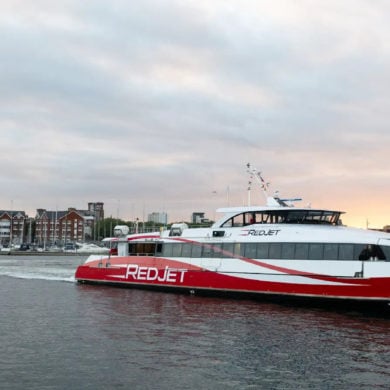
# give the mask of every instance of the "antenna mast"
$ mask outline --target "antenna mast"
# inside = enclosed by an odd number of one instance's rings
[[[251,200],[251,188],[253,180],[256,180],[260,187],[262,191],[266,201],[267,201],[268,197],[267,189],[268,189],[270,183],[265,181],[261,175],[261,172],[257,171],[257,169],[256,168],[252,168],[250,163],[247,163],[246,168],[247,166],[247,173],[249,174],[248,187],[247,189],[248,193],[248,206],[250,206]]]

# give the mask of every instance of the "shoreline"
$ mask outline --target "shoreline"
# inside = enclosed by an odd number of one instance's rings
[[[34,251],[21,251],[13,250],[8,252],[4,251],[0,251],[0,256],[87,256],[91,254],[98,254],[100,253],[95,253],[75,252],[67,252],[57,251],[53,252],[47,251],[42,252]],[[101,255],[105,255],[107,254],[103,254]]]

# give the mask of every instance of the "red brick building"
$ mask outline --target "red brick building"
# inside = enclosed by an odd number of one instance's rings
[[[35,242],[44,246],[52,244],[62,244],[67,242],[84,241],[89,238],[91,229],[88,216],[85,215],[83,211],[77,210],[74,208],[70,208],[66,211],[50,211],[43,209],[38,209],[35,221]]]

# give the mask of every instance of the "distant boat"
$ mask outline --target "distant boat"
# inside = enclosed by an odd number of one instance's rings
[[[11,250],[8,246],[4,246],[0,245],[0,252],[4,254],[4,253],[8,253],[7,254],[11,252]]]
[[[95,244],[91,243],[82,243],[79,242],[75,243],[69,243],[65,244],[63,248],[63,252],[71,253],[90,254],[109,254],[109,249],[105,247],[99,246]]]
[[[281,199],[278,195],[270,196],[266,193],[267,186],[260,174],[252,172],[262,187],[267,199],[266,206],[227,207],[217,210],[225,215],[210,228],[189,228],[184,224],[173,224],[170,230],[148,234],[128,234],[128,227],[115,227],[118,256],[91,256],[76,270],[75,277],[78,282],[133,287],[186,291],[192,294],[226,293],[236,296],[246,294],[269,297],[322,299],[348,302],[390,305],[390,233],[346,227],[341,224],[341,211],[305,207],[299,208],[292,206],[297,199]]]

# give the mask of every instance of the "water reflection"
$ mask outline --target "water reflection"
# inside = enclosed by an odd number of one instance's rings
[[[390,381],[389,320],[352,311],[344,312],[253,301],[203,297],[107,287],[81,285],[64,281],[73,275],[78,259],[47,258],[3,258],[0,265],[2,308],[0,341],[4,351],[0,364],[1,380],[3,388],[82,388],[99,389],[116,388],[147,389],[346,389],[387,389]]]
[[[78,286],[79,303],[86,307],[85,313],[98,328],[103,340],[112,348],[111,342],[116,341],[116,353],[121,356],[121,361],[141,369],[152,368],[157,371],[178,369],[192,372],[195,379],[203,375],[221,378],[221,386],[236,386],[239,382],[248,386],[258,385],[290,388],[285,384],[310,383],[314,386],[320,386],[324,380],[329,381],[330,372],[332,385],[346,388],[355,382],[357,376],[363,378],[361,384],[383,386],[390,380],[389,363],[389,321],[385,319],[325,311],[316,309],[291,307],[252,301],[202,297],[137,290],[90,286]]]

